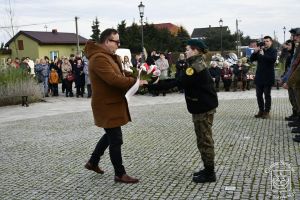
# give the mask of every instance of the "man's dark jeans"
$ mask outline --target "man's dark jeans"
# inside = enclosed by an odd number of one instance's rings
[[[271,90],[272,86],[266,85],[256,85],[256,90],[257,102],[259,107],[259,111],[264,112],[270,112],[271,106]],[[264,98],[263,97],[264,94]],[[265,98],[265,100],[263,99]]]
[[[91,156],[90,160],[89,161],[92,165],[96,165],[97,166],[100,160],[100,158],[104,153],[108,146],[109,148],[109,152],[111,161],[113,165],[115,171],[115,175],[120,177],[124,174],[126,174],[125,168],[122,164],[121,145],[123,144],[121,127],[117,127],[115,128],[104,128],[105,132],[106,132],[101,138],[97,144],[94,151]]]

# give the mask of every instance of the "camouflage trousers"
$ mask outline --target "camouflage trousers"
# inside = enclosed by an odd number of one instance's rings
[[[205,168],[210,167],[214,167],[214,159],[215,155],[214,148],[214,141],[212,137],[212,129],[214,114],[217,111],[214,109],[205,113],[198,114],[194,114],[192,115],[196,136],[197,142],[197,146],[200,152],[203,163]]]

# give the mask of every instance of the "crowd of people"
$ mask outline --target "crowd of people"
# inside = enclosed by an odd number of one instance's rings
[[[220,87],[220,83],[222,80],[224,91],[228,91],[232,90],[234,92],[238,90],[242,91],[249,90],[253,85],[254,78],[255,76],[252,70],[250,70],[249,58],[245,57],[238,59],[235,53],[230,53],[224,57],[219,54],[213,55],[210,62],[210,66],[209,71],[214,83],[217,92],[221,91]],[[145,62],[146,63],[142,63],[142,55],[138,54],[132,58],[131,63],[133,64],[127,65],[132,68],[136,68],[145,67],[148,74],[151,69],[153,73],[148,85],[147,84],[148,92],[154,96],[158,96],[161,92],[164,97],[168,89],[173,88],[169,86],[172,79],[177,79],[183,71],[187,65],[187,59],[185,53],[180,53],[177,60],[174,64],[176,69],[175,76],[171,76],[171,70],[172,60],[171,53],[158,52],[153,50],[150,55],[146,57]],[[181,86],[177,85],[175,91],[177,90],[181,93],[183,93]],[[124,69],[126,72],[130,72],[128,70]],[[173,87],[176,87],[172,83]]]
[[[254,79],[254,75],[249,72],[249,69],[250,65],[248,64],[248,60],[246,57],[239,59],[237,57],[234,53],[229,53],[226,59],[225,59],[220,55],[218,54],[213,56],[210,65],[209,71],[212,77],[215,84],[216,90],[219,91],[220,89],[220,81],[224,82],[223,83],[224,91],[228,92],[232,87],[232,91],[234,92],[238,90],[245,91],[246,89],[250,90],[251,86],[251,81],[255,80]]]
[[[89,78],[88,70],[89,62],[85,56],[71,54],[69,57],[63,56],[60,58],[55,57],[51,61],[47,56],[33,61],[28,57],[24,57],[20,60],[19,58],[12,59],[8,58],[6,62],[6,67],[20,68],[24,69],[40,83],[43,87],[44,97],[55,96],[59,96],[59,93],[64,93],[66,97],[74,97],[73,88],[76,90],[76,97],[82,97],[87,93],[86,97],[90,98],[92,94],[91,84]],[[254,75],[249,74],[248,71],[249,64],[247,63],[247,59],[240,59],[239,61],[234,53],[230,53],[225,60],[220,54],[214,55],[211,60],[209,72],[213,79],[217,91],[219,91],[220,80],[222,81],[224,86],[224,91],[230,91],[231,85],[233,81],[233,91],[238,90],[238,83],[242,82],[241,90],[250,89],[250,81],[254,80]],[[130,60],[127,55],[121,58],[122,67],[123,73],[133,74],[133,68],[139,69],[144,63],[155,66],[156,71],[151,78],[147,87],[152,96],[158,96],[161,91],[164,97],[166,94],[166,90],[163,83],[171,79],[172,52],[164,53],[153,50],[150,55],[143,58],[146,62],[142,63],[142,54],[137,54]],[[187,64],[185,53],[180,53],[178,59],[175,64],[176,68],[175,79],[178,78],[180,73],[182,73]],[[177,86],[179,92],[183,94],[183,89]],[[58,91],[58,84],[61,83],[61,92]]]
[[[59,96],[58,85],[61,82],[61,92],[65,94],[66,97],[73,97],[73,83],[75,83],[76,93],[76,97],[83,97],[85,93],[85,86],[87,89],[87,98],[91,98],[92,92],[88,72],[88,60],[86,57],[76,56],[72,53],[69,58],[64,56],[60,58],[55,57],[52,61],[46,56],[42,58],[36,59],[34,63],[29,57],[23,57],[20,61],[17,57],[13,60],[10,58],[7,59],[6,64],[7,67],[18,68],[22,69],[26,71],[38,81],[43,87],[43,92],[45,97],[54,96]]]

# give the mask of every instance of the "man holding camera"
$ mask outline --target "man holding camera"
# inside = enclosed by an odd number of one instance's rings
[[[257,101],[259,109],[259,113],[255,115],[255,118],[260,118],[267,119],[271,117],[269,113],[271,109],[271,88],[275,81],[275,64],[277,57],[277,49],[272,48],[272,44],[273,40],[270,36],[265,36],[263,39],[263,43],[259,44],[254,50],[254,53],[250,57],[250,62],[257,61],[257,66],[255,78],[256,90]],[[263,97],[264,94],[265,100]]]

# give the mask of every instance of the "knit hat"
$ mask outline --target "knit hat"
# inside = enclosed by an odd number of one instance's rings
[[[218,63],[215,61],[211,61],[210,64],[210,66],[216,65],[217,67]]]
[[[222,55],[218,53],[212,56],[212,61],[223,62],[224,60],[225,59],[221,56]]]
[[[187,45],[188,45],[199,48],[200,49],[204,52],[206,53],[208,50],[208,48],[204,42],[200,39],[191,39],[187,41]]]

